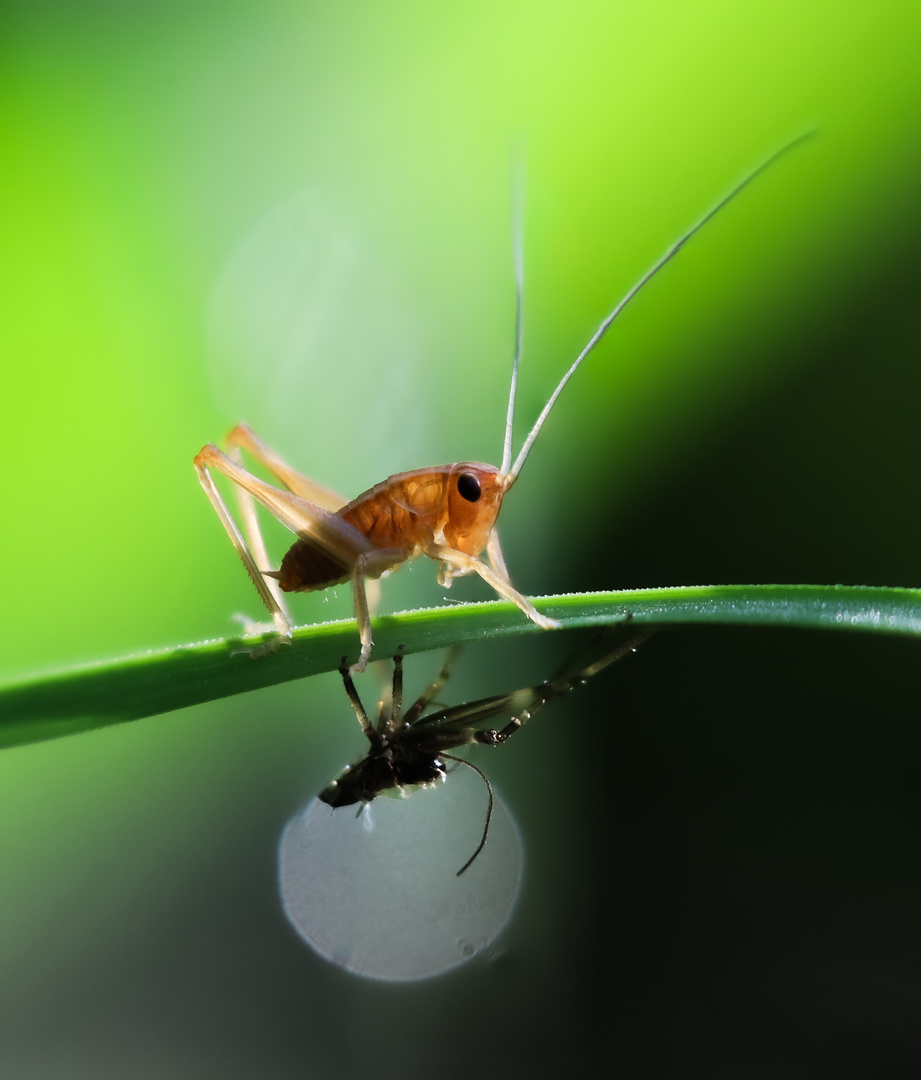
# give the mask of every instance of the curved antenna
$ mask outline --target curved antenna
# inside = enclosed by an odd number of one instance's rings
[[[592,351],[615,320],[627,305],[658,272],[669,262],[694,235],[755,179],[789,151],[813,136],[816,132],[812,130],[795,138],[774,153],[742,180],[660,257],[658,261],[646,272],[607,316],[560,381],[531,430],[510,472],[501,471],[505,477],[505,490],[511,487],[517,477],[540,430],[560,394],[581,363]]]
[[[513,165],[511,191],[512,213],[512,241],[516,299],[515,345],[507,413],[507,418],[501,472],[503,476],[507,474],[511,464],[513,427],[518,374],[523,345],[524,230],[525,178],[523,155],[519,155]]]
[[[467,766],[479,775],[487,787],[489,798],[485,824],[481,840],[473,854],[457,872],[456,876],[461,876],[470,866],[482,851],[486,842],[494,804],[494,797],[492,785],[483,771],[475,765],[465,759],[442,752],[439,756]]]

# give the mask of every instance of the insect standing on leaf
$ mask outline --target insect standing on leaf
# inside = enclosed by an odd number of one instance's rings
[[[650,635],[650,631],[637,633],[590,664],[568,675],[561,675],[531,687],[447,708],[429,715],[423,715],[447,681],[458,655],[459,647],[450,649],[436,678],[404,713],[402,705],[403,679],[401,650],[395,655],[391,698],[381,703],[376,724],[370,720],[358,694],[344,658],[340,670],[346,690],[370,747],[366,755],[340,774],[323,789],[318,798],[334,808],[356,804],[365,805],[381,794],[407,795],[419,787],[433,786],[447,779],[446,761],[464,765],[475,771],[485,783],[488,793],[488,805],[483,833],[477,848],[457,873],[460,877],[485,847],[494,803],[493,787],[484,772],[473,763],[446,752],[465,745],[480,744],[496,747],[506,742],[541,706],[580,685],[609,665],[633,651]],[[511,719],[499,729],[485,726],[503,713],[511,713]]]
[[[633,297],[675,256],[684,244],[760,173],[807,136],[802,136],[781,149],[746,177],[687,232],[651,267],[607,316],[558,383],[512,463],[512,442],[515,396],[522,337],[522,262],[519,244],[516,253],[516,342],[509,397],[502,463],[499,468],[481,462],[463,462],[395,474],[351,501],[292,469],[245,425],[236,426],[228,436],[229,455],[208,443],[193,461],[202,485],[271,616],[279,635],[269,647],[291,639],[292,625],[282,593],[320,590],[351,581],[361,646],[353,671],[364,671],[373,645],[366,584],[422,553],[439,564],[438,583],[449,587],[455,577],[476,573],[502,597],[517,605],[528,618],[543,629],[559,628],[560,622],[542,613],[511,585],[495,526],[503,498],[514,483],[542,427],[565,385]],[[258,501],[299,538],[284,556],[279,571],[271,570],[253,502]],[[213,481],[210,470],[215,469],[237,485],[245,539]],[[240,451],[245,450],[284,485],[285,491],[261,480],[242,467]],[[485,549],[488,563],[479,558]]]

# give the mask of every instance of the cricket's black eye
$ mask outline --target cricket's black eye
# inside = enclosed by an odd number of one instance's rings
[[[476,476],[467,472],[458,476],[457,487],[460,494],[466,501],[473,503],[478,501],[481,496],[481,489],[480,484]]]

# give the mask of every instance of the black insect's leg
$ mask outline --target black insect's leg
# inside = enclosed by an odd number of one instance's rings
[[[415,723],[445,685],[457,660],[461,650],[461,646],[454,646],[447,651],[441,667],[435,679],[426,689],[406,712],[404,718],[404,724],[411,726]]]
[[[386,708],[382,705],[379,721],[378,730],[381,736],[385,739],[392,736],[402,725],[403,675],[403,648],[401,644],[393,657],[393,674],[390,709],[388,717]]]
[[[568,685],[563,692],[587,680],[611,664],[631,653],[636,651],[638,647],[651,636],[654,631],[650,628],[645,628],[636,632],[617,647],[580,671],[570,677],[567,681]],[[551,680],[552,685],[558,680]]]
[[[474,732],[475,741],[482,744],[493,746],[498,746],[505,742],[527,722],[535,711],[548,700],[551,695],[543,696],[537,694],[535,704],[514,717],[500,730],[487,730]]]
[[[369,719],[356,689],[345,657],[343,657],[339,671],[342,677],[345,689],[363,731],[374,749],[380,745],[380,737]]]

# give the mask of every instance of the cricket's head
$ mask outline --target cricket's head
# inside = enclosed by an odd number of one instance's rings
[[[485,548],[499,512],[503,495],[506,489],[506,480],[499,470],[489,464],[474,462],[463,462],[452,466],[448,477],[446,501],[446,522],[443,535],[450,546],[468,555],[477,557]]]

